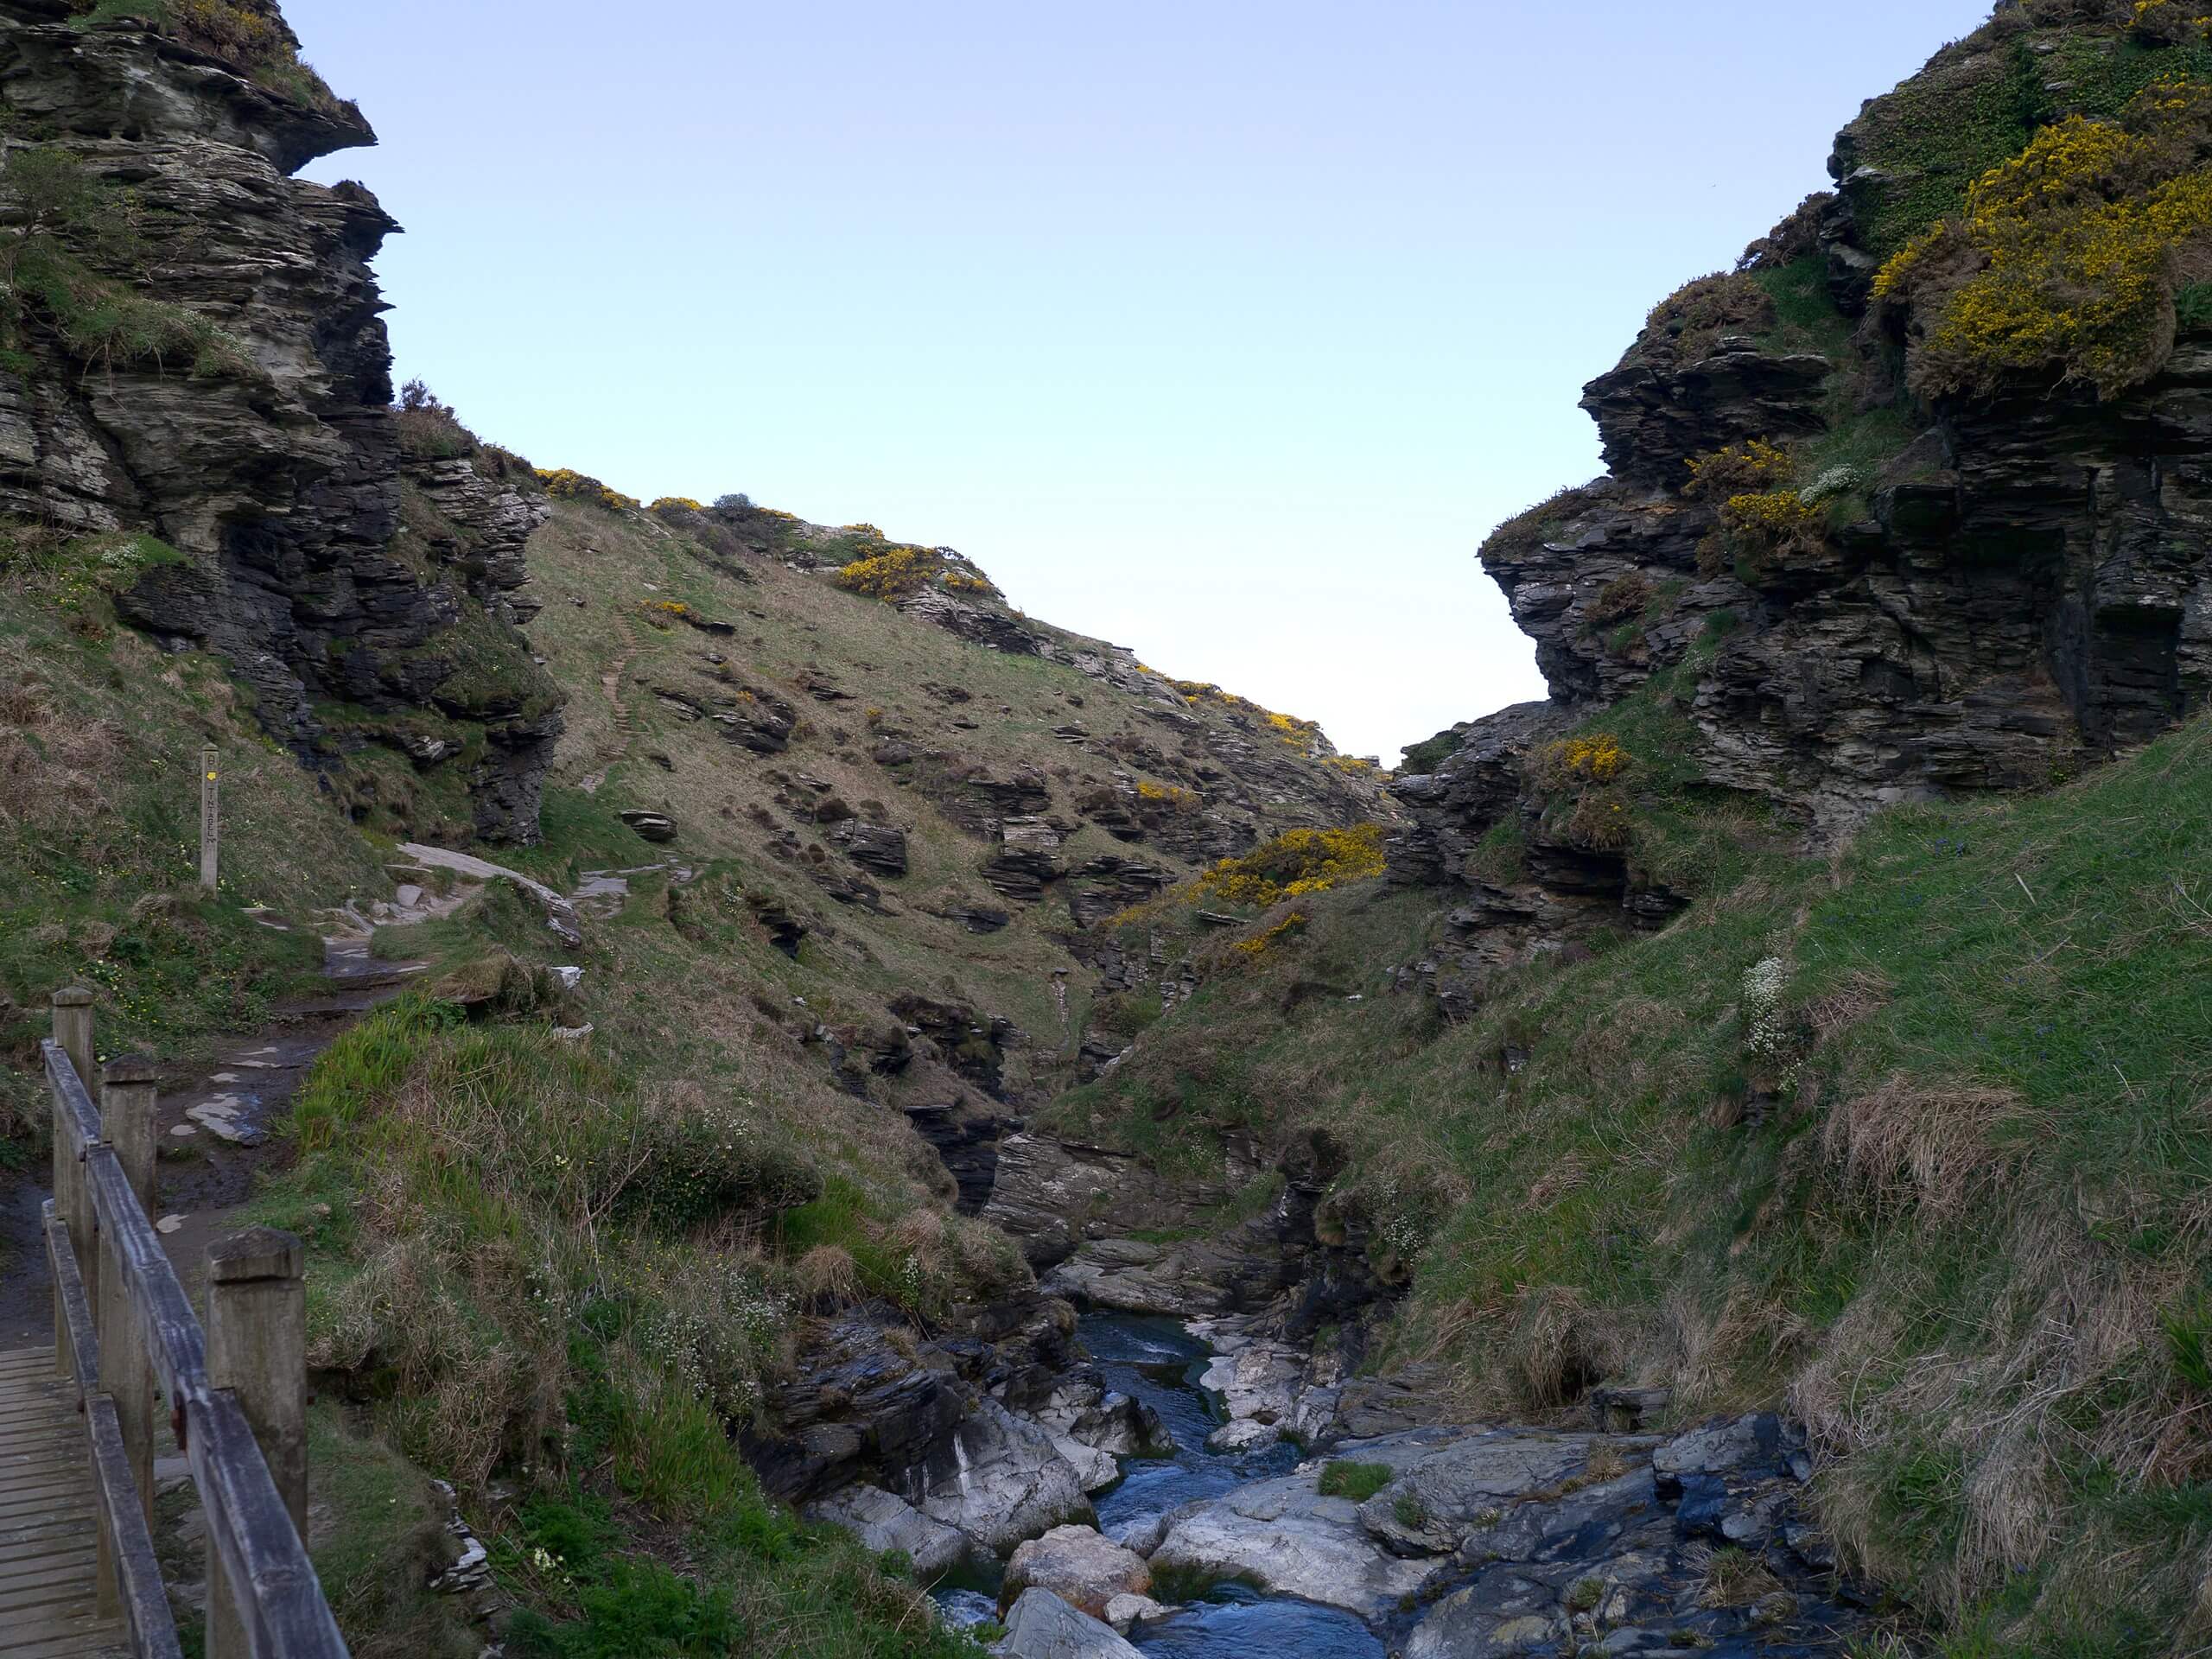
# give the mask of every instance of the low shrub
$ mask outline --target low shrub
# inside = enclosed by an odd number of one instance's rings
[[[1162,785],[1149,779],[1140,779],[1135,787],[1141,801],[1166,806],[1183,811],[1195,811],[1202,804],[1201,798],[1196,792],[1177,786]]]
[[[1734,496],[1773,490],[1785,483],[1793,473],[1793,461],[1785,451],[1765,439],[1753,439],[1694,458],[1686,462],[1691,478],[1681,493],[1689,499],[1726,502]]]
[[[226,0],[70,0],[78,27],[91,28],[113,23],[144,25],[226,63],[256,82],[334,118],[363,124],[359,105],[339,98],[317,73],[300,57],[297,40],[272,5],[264,11],[230,3]]]
[[[2019,156],[1981,175],[1969,189],[1965,209],[1910,243],[1885,264],[1873,284],[1876,299],[1907,311],[1913,331],[1909,368],[1914,389],[1929,395],[1991,394],[2011,376],[2051,376],[2087,384],[2107,398],[2153,376],[2170,355],[2177,328],[2177,293],[2212,270],[2212,83],[2168,77],[2145,87],[2114,121],[2076,116],[2037,132]]]
[[[1534,758],[1530,779],[1552,803],[1546,817],[1568,843],[1592,850],[1611,852],[1625,849],[1633,841],[1633,821],[1624,785],[1633,767],[1632,757],[1615,736],[1601,733],[1575,737],[1549,745]]]
[[[1221,860],[1186,888],[1186,897],[1194,903],[1209,899],[1266,909],[1282,900],[1327,891],[1345,883],[1380,875],[1386,867],[1382,825],[1370,823],[1347,830],[1292,830],[1243,857]]]
[[[1237,942],[1233,949],[1243,955],[1255,957],[1266,954],[1273,946],[1305,930],[1311,918],[1302,912],[1294,911],[1268,928],[1250,938]]]
[[[1590,499],[1586,488],[1563,488],[1550,497],[1501,523],[1483,543],[1479,555],[1486,565],[1500,558],[1525,556],[1561,532]]]
[[[1767,289],[1749,273],[1737,272],[1713,275],[1690,282],[1653,308],[1635,350],[1645,358],[1686,365],[1711,355],[1722,336],[1736,334],[1758,335],[1774,327],[1777,317],[1776,303]]]
[[[1606,734],[1595,734],[1566,740],[1550,745],[1539,753],[1535,766],[1535,781],[1548,793],[1554,795],[1592,785],[1607,785],[1624,780],[1632,766],[1631,756],[1616,737]]]
[[[1402,771],[1408,774],[1421,775],[1433,772],[1446,760],[1460,752],[1466,741],[1466,733],[1462,729],[1454,727],[1419,743],[1404,748]]]
[[[2130,39],[2146,46],[2176,46],[2212,38],[2212,17],[2206,15],[2201,0],[2136,0],[2129,28]]]
[[[895,546],[853,561],[838,571],[835,579],[839,588],[864,596],[890,601],[911,596],[929,584],[942,570],[942,562],[935,553],[916,546]]]
[[[646,1221],[662,1231],[683,1232],[726,1217],[766,1217],[814,1200],[823,1192],[823,1176],[804,1155],[767,1128],[740,1099],[712,1096],[696,1083],[669,1086],[642,1111],[634,1139],[603,1147],[601,1176],[609,1189],[607,1208],[626,1218]]]
[[[1756,581],[1777,569],[1790,557],[1814,555],[1824,545],[1827,516],[1820,505],[1794,489],[1780,489],[1733,495],[1721,506],[1719,528],[1701,540],[1697,550],[1699,569],[1703,575],[1716,575],[1733,566],[1745,580]]]
[[[1655,590],[1648,579],[1639,572],[1630,571],[1611,580],[1603,588],[1591,606],[1586,618],[1592,627],[1601,627],[1640,616],[1654,597]]]
[[[535,474],[547,494],[558,500],[578,500],[602,506],[611,511],[635,511],[642,505],[638,499],[618,492],[596,479],[569,468],[539,469]]]
[[[434,460],[461,459],[475,454],[480,446],[476,437],[459,418],[453,408],[436,397],[423,380],[416,378],[403,386],[394,416],[403,454],[414,459]]]

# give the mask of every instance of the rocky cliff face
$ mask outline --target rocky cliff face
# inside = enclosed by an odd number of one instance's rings
[[[148,532],[185,556],[160,565],[119,604],[125,618],[169,646],[219,652],[252,696],[264,725],[303,754],[334,758],[321,705],[344,703],[368,715],[352,727],[397,744],[423,738],[416,715],[449,726],[416,753],[466,767],[477,830],[495,840],[537,835],[537,785],[559,715],[510,626],[524,540],[542,513],[472,455],[403,465],[380,295],[369,263],[395,224],[359,186],[321,187],[289,175],[310,159],[375,140],[357,109],[334,100],[298,60],[296,42],[271,4],[200,6],[188,26],[87,19],[56,0],[14,0],[0,7],[0,113],[10,137],[0,217],[11,291],[0,394],[0,514],[71,537]],[[403,522],[403,478],[410,478],[451,535],[423,537]]]
[[[1462,727],[1427,748],[1452,753],[1397,785],[1415,820],[1394,855],[1399,877],[1472,891],[1468,930],[1517,929],[1599,900],[1649,918],[1667,908],[1629,875],[1633,857],[1548,830],[1524,779],[1533,760],[1571,730],[1594,731],[1627,698],[1661,705],[1694,724],[1694,769],[1706,785],[1768,800],[1820,840],[1843,833],[1882,804],[1967,791],[2034,789],[2156,736],[2203,706],[2212,688],[2212,483],[2202,461],[2212,427],[2212,332],[2166,306],[2171,350],[2155,375],[2105,397],[2056,361],[1964,395],[1926,396],[1908,388],[1907,358],[1935,324],[1910,305],[1877,299],[1875,272],[1962,200],[1972,180],[2075,114],[2121,124],[2139,86],[2196,62],[2140,34],[2139,7],[2014,5],[1852,124],[1830,161],[1839,191],[1815,197],[1726,274],[1693,283],[1660,307],[1619,366],[1586,388],[1610,472],[1501,527],[1482,554],[1536,648],[1552,700]],[[1487,834],[1525,823],[1535,880],[1509,893],[1484,881],[1471,855]],[[2005,114],[1963,135],[1967,106]]]

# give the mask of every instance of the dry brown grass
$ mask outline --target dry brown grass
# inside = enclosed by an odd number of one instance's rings
[[[1885,978],[1869,970],[1850,974],[1836,988],[1808,1004],[1803,1013],[1819,1043],[1830,1043],[1879,1010],[1889,999],[1892,988]]]
[[[1570,1154],[1548,1167],[1530,1187],[1524,1207],[1533,1211],[1548,1209],[1586,1185],[1590,1178],[1590,1168],[1578,1154]]]
[[[1515,1392],[1524,1407],[1539,1413],[1560,1410],[1578,1402],[1596,1382],[1615,1371],[1627,1347],[1618,1324],[1571,1288],[1551,1287],[1526,1293],[1521,1300],[1508,1342],[1507,1362]]]
[[[2010,1090],[1969,1084],[1927,1084],[1899,1076],[1832,1109],[1821,1134],[1821,1150],[1848,1186],[1866,1195],[1879,1210],[1893,1214],[1910,1207],[1933,1219],[1956,1215],[2003,1178],[2012,1160],[1995,1141],[1999,1127],[2030,1128],[2033,1118]]]
[[[2062,1601],[2068,1584],[2114,1583],[2113,1573],[2153,1574],[2167,1570],[2139,1548],[2131,1552],[2085,1529],[2063,1469],[2098,1465],[2139,1488],[2177,1487],[2202,1478],[2212,1456],[2202,1404],[2176,1378],[2152,1390],[2124,1386],[2171,1368],[2159,1312],[2177,1292],[2177,1268],[2133,1262],[2101,1246],[2075,1216],[2038,1207],[2017,1215],[2005,1233],[2008,1281],[1991,1295],[1981,1332],[1944,1350],[1909,1358],[1910,1321],[1927,1263],[1901,1249],[1885,1276],[1864,1288],[1792,1381],[1789,1405],[1812,1432],[1827,1465],[1821,1483],[1822,1519],[1845,1554],[1896,1582],[1912,1578],[1933,1605],[1958,1614],[2024,1570],[2045,1568]],[[1939,1564],[1902,1555],[1881,1502],[1884,1457],[1899,1446],[1920,1446],[1956,1463],[1961,1529],[1959,1547]]]
[[[1803,1321],[1775,1300],[1738,1287],[1731,1289],[1715,1310],[1694,1288],[1680,1287],[1668,1299],[1667,1319],[1675,1352],[1674,1385],[1679,1404],[1693,1409],[1716,1410],[1752,1404],[1770,1377],[1800,1354],[1809,1336]]]
[[[396,1383],[393,1433],[415,1460],[467,1489],[480,1488],[503,1456],[537,1446],[561,1420],[561,1389],[567,1376],[563,1338],[549,1323],[542,1326],[547,1339],[534,1351],[514,1341],[511,1327],[486,1329],[476,1306],[530,1306],[530,1288],[502,1252],[489,1249],[454,1262],[429,1237],[391,1239],[374,1252],[359,1272],[334,1287],[319,1303],[308,1358],[311,1369],[359,1374],[385,1372]]]
[[[1783,1588],[1780,1581],[1758,1558],[1733,1547],[1708,1550],[1694,1546],[1690,1556],[1702,1576],[1697,1599],[1703,1607],[1719,1608],[1748,1606]]]
[[[1629,1472],[1631,1465],[1626,1455],[1618,1447],[1604,1441],[1592,1442],[1587,1459],[1585,1473],[1594,1482],[1605,1482],[1622,1478]]]
[[[810,1306],[821,1312],[849,1306],[860,1299],[861,1282],[857,1264],[849,1251],[836,1245],[821,1245],[810,1249],[794,1266],[795,1277]]]
[[[53,690],[35,677],[26,676],[0,691],[0,823],[47,826],[78,822],[107,809],[99,779],[113,776],[121,735],[106,721],[95,718],[64,717],[56,708]]]

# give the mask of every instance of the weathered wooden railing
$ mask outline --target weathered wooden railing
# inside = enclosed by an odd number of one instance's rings
[[[56,1357],[62,1377],[73,1381],[86,1424],[97,1495],[100,1612],[124,1618],[136,1656],[174,1659],[181,1653],[150,1537],[156,1395],[165,1401],[176,1444],[187,1456],[207,1520],[208,1659],[345,1659],[346,1650],[307,1554],[303,1249],[291,1235],[261,1229],[218,1242],[208,1250],[204,1332],[149,1221],[156,1152],[156,1077],[150,1063],[126,1058],[105,1068],[98,1108],[86,1091],[93,1057],[92,994],[67,989],[54,995],[54,1038],[42,1046],[54,1107],[54,1196],[44,1211],[55,1290]]]

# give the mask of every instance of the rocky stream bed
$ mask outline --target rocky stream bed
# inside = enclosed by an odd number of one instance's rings
[[[1671,1435],[1643,1431],[1637,1419],[1649,1399],[1607,1398],[1605,1427],[1408,1422],[1419,1408],[1389,1389],[1313,1381],[1307,1357],[1239,1316],[1190,1320],[1094,1310],[1076,1328],[1084,1359],[1045,1408],[1017,1414],[910,1485],[918,1508],[876,1489],[852,1489],[816,1506],[880,1548],[906,1550],[929,1578],[948,1623],[1004,1623],[1003,1659],[1486,1659],[1510,1655],[1632,1655],[1686,1650],[1776,1659],[1837,1653],[1867,1624],[1866,1598],[1835,1575],[1832,1554],[1800,1510],[1799,1494],[1813,1467],[1801,1433],[1771,1414],[1713,1421]],[[1009,1488],[1000,1438],[1036,1428],[1059,1446],[1074,1478],[1058,1482],[1033,1459]]]

